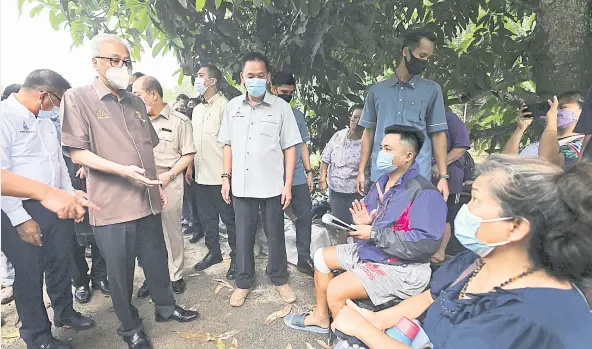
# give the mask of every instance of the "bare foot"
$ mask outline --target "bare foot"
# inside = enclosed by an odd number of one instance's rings
[[[328,316],[321,316],[316,313],[316,311],[314,311],[314,312],[306,316],[304,321],[304,325],[307,326],[317,326],[323,328],[329,328],[330,324]]]

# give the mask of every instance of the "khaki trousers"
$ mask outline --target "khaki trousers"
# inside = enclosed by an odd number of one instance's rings
[[[183,183],[184,177],[181,173],[164,188],[168,202],[167,207],[162,210],[162,220],[165,242],[168,253],[168,264],[170,277],[171,281],[176,281],[182,278],[184,263],[184,242],[181,221],[182,208],[184,188]]]

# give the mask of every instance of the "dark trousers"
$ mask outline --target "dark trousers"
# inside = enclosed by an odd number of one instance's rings
[[[107,279],[107,274],[106,263],[98,247],[95,243],[91,243],[92,261],[92,267],[90,271],[90,278],[88,274],[89,270],[85,255],[85,246],[81,246],[77,243],[75,235],[73,235],[73,259],[74,261],[72,275],[72,282],[75,287],[88,286],[90,281],[97,283],[103,280]]]
[[[221,185],[210,185],[192,184],[196,187],[195,194],[197,204],[199,220],[203,226],[205,233],[205,244],[211,254],[221,254],[219,238],[219,220],[221,219],[227,228],[228,242],[231,249],[230,258],[235,259],[236,241],[236,236],[235,213],[232,205],[226,204],[223,199],[221,193]]]
[[[296,218],[295,223],[297,252],[299,261],[303,261],[310,258],[311,231],[312,229],[312,203],[308,186],[306,183],[302,185],[297,185],[292,187],[292,199],[290,206]]]
[[[115,311],[121,323],[117,332],[122,336],[131,336],[141,330],[141,324],[137,309],[131,304],[136,256],[141,262],[152,299],[156,307],[156,311],[165,318],[169,318],[174,309],[175,301],[172,291],[168,268],[168,257],[164,239],[161,217],[160,214],[146,217],[128,222],[97,227],[93,227],[97,244],[106,262],[109,282],[112,295],[111,296]]]
[[[353,224],[351,212],[349,210],[352,206],[353,200],[359,200],[363,197],[357,193],[343,193],[334,191],[330,189],[329,194],[330,206],[331,212],[334,216],[348,224]]]
[[[184,183],[184,191],[182,211],[182,219],[190,223],[190,225],[194,227],[194,232],[198,233],[199,232],[205,230],[202,224],[198,212],[198,204],[196,193],[197,185],[194,181],[190,186],[185,180]]]
[[[363,197],[357,193],[342,193],[334,191],[330,189],[329,192],[329,197],[331,213],[337,218],[349,224],[353,224],[352,216],[349,210],[352,206],[353,200],[359,200]],[[339,230],[339,243],[342,244],[346,243],[347,239],[347,233]]]
[[[107,278],[106,264],[96,244],[91,244],[92,258],[92,266],[90,275],[90,279],[88,275],[89,269],[85,256],[85,246],[81,246],[77,243],[74,228],[72,234],[72,254],[73,258],[72,273],[72,282],[75,287],[79,287],[84,285],[88,286],[90,281],[97,282]],[[74,188],[80,190],[85,190],[85,180],[84,180],[76,176],[76,172],[80,169],[80,165],[73,163],[70,157],[64,156],[64,160],[68,169],[71,181]],[[87,211],[85,220],[82,224],[88,224],[88,213]]]
[[[269,250],[268,263],[266,273],[274,285],[279,286],[288,283],[287,259],[285,247],[284,221],[280,195],[270,198],[247,198],[233,197],[233,201],[236,223],[236,268],[237,272],[236,279],[236,287],[243,289],[247,289],[251,287],[255,279],[254,251],[253,253],[260,208],[264,216],[263,223],[268,236]]]
[[[50,299],[54,314],[54,322],[60,322],[65,319],[75,316],[72,300],[72,288],[70,279],[71,265],[71,236],[73,229],[71,220],[62,220],[35,200],[24,200],[23,205],[25,209],[41,229],[43,246],[39,247],[23,241],[4,212],[1,213],[1,228],[2,250],[15,269],[14,292],[17,311],[21,322],[20,335],[27,345],[31,347],[36,347],[42,344],[52,336],[50,324],[43,299],[43,282],[45,273],[46,290]]]

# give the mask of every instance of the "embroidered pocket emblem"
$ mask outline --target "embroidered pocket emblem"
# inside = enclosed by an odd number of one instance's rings
[[[104,119],[109,118],[109,114],[103,109],[98,109],[96,113],[97,118],[100,119]]]

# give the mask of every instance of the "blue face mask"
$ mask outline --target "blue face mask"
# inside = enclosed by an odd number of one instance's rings
[[[500,218],[485,220],[471,213],[467,205],[465,203],[458,212],[454,222],[455,235],[461,244],[466,248],[472,251],[481,257],[484,257],[491,253],[495,247],[507,244],[510,241],[504,241],[496,243],[484,243],[478,240],[476,236],[479,228],[482,223],[498,222],[513,219],[510,217]]]
[[[245,86],[249,95],[256,98],[260,97],[264,95],[266,91],[267,81],[266,79],[256,78],[245,79]]]
[[[406,153],[396,155],[392,153],[380,150],[377,159],[377,169],[383,173],[392,173],[397,169],[399,165],[393,165],[393,160],[398,157],[408,154]]]

